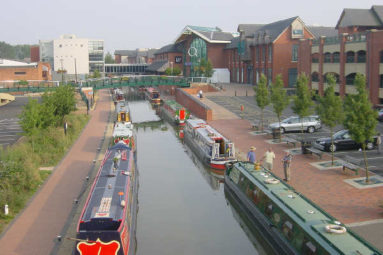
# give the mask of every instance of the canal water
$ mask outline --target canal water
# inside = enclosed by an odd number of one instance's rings
[[[137,224],[137,255],[145,255],[152,254],[161,255],[182,254],[186,255],[205,254],[214,255],[239,254],[243,255],[250,254],[266,254],[260,246],[258,242],[243,223],[238,213],[225,196],[223,186],[223,176],[206,169],[177,135],[177,130],[165,122],[161,122],[156,125],[150,125],[146,127],[138,124],[137,133],[138,167],[140,172],[139,205]],[[147,101],[137,101],[129,104],[133,120],[140,118],[146,122],[159,119]]]

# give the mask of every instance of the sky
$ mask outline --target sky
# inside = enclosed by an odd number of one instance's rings
[[[80,38],[103,39],[105,44],[105,50],[112,53],[116,50],[123,50],[141,48],[159,48],[173,42],[179,35],[183,28],[187,25],[218,27],[227,32],[236,32],[238,24],[265,24],[292,17],[299,16],[306,25],[335,26],[344,8],[355,8],[370,9],[372,5],[383,5],[383,0],[265,0],[195,0],[191,1],[177,0],[143,0],[139,1],[119,0],[31,0],[8,1],[4,0],[1,5],[0,26],[0,40],[12,44],[38,44],[39,40],[50,40],[58,38],[63,34],[75,34]]]

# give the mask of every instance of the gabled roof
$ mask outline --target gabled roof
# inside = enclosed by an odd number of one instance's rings
[[[295,17],[290,18],[283,20],[278,21],[268,24],[267,24],[258,29],[255,33],[255,37],[259,36],[258,35],[262,36],[265,35],[269,36],[270,41],[272,42],[279,37],[282,32],[290,26],[292,22],[300,18],[297,16]]]
[[[316,37],[314,38],[319,38],[320,36],[333,37],[337,36],[338,35],[338,31],[334,28],[336,27],[332,27],[314,26],[308,26],[309,31]]]
[[[263,24],[239,24],[237,30],[239,32],[243,31],[245,37],[253,37],[255,32],[259,29],[265,25]]]
[[[175,39],[175,43],[177,43],[185,40],[186,38],[185,37],[191,34],[194,34],[198,36],[204,40],[210,43],[230,43],[231,39],[233,38],[233,34],[228,32],[222,32],[221,28],[215,27],[216,28],[210,27],[205,27],[193,26],[187,25],[181,32],[179,36]]]
[[[383,6],[372,6],[372,8],[370,9],[344,9],[337,23],[336,28],[343,27],[361,26],[368,27],[376,27],[383,26]]]

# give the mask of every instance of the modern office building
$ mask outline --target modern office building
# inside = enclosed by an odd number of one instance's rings
[[[366,76],[367,86],[370,92],[370,98],[373,104],[383,104],[383,6],[372,6],[371,9],[344,9],[336,25],[338,32],[335,36],[322,36],[314,40],[301,40],[299,48],[299,53],[300,59],[298,67],[298,72],[304,72],[310,76],[310,87],[321,95],[326,87],[326,74],[332,74],[336,77],[337,81],[335,88],[336,92],[343,96],[352,93],[356,92],[354,85],[354,78],[358,72]]]
[[[78,38],[74,35],[62,35],[59,39],[49,40],[39,40],[39,55],[41,61],[51,63],[54,71],[57,72],[61,70],[65,70],[66,74],[75,75],[73,74],[86,75],[92,73],[96,70],[103,72],[104,70],[104,40],[95,40],[84,38]]]

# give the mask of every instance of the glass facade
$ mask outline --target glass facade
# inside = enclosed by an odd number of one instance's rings
[[[192,42],[188,51],[188,53],[190,57],[190,66],[191,64],[190,72],[190,76],[193,77],[197,77],[201,76],[201,72],[199,71],[199,67],[201,59],[203,59],[207,60],[207,49],[206,44],[204,40],[200,38],[194,38]]]
[[[95,72],[93,71],[97,70],[100,72],[104,72],[104,42],[100,40],[89,40],[88,44],[89,54],[89,71],[91,72]]]

